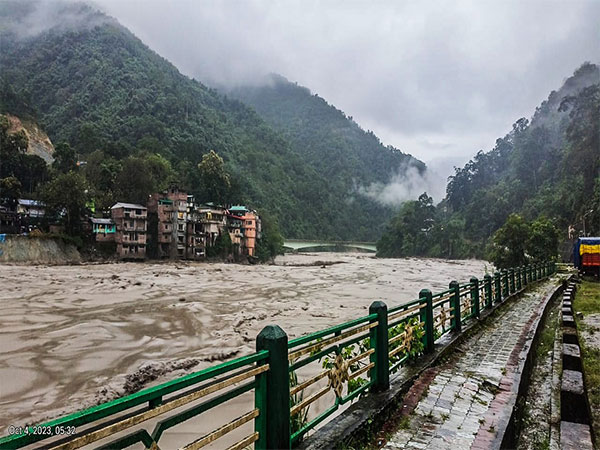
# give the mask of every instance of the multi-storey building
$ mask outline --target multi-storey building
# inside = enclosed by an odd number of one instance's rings
[[[155,258],[184,258],[186,255],[186,226],[188,214],[188,197],[187,193],[180,191],[176,188],[171,188],[161,193],[156,193],[151,195],[148,201],[149,231],[149,245],[150,255]]]
[[[234,255],[238,256],[242,254],[243,232],[243,227],[244,221],[242,217],[237,215],[239,211],[234,211],[233,213],[231,209],[227,215],[227,227],[232,244],[233,250]]]
[[[187,246],[187,257],[190,259],[204,259],[206,256],[206,248],[214,245],[218,236],[226,231],[227,227],[227,218],[225,209],[214,205],[212,203],[203,205],[195,205],[191,196],[188,200]]]
[[[232,240],[239,235],[239,254],[251,256],[255,256],[256,250],[256,240],[260,238],[261,226],[260,219],[256,212],[248,210],[245,206],[233,206],[229,209],[230,215],[230,221],[233,225],[234,223]]]
[[[111,215],[115,225],[115,241],[117,245],[117,255],[122,259],[144,259],[146,255],[147,212],[147,208],[138,204],[125,203],[119,202],[111,207]]]

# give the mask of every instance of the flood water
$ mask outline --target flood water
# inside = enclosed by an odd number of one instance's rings
[[[451,280],[467,281],[472,276],[482,276],[486,268],[484,260],[448,261],[432,259],[377,259],[366,253],[310,253],[279,256],[275,265],[245,265],[172,262],[168,263],[123,263],[69,266],[0,266],[0,435],[6,434],[7,426],[37,423],[86,407],[254,351],[256,334],[267,324],[279,324],[292,338],[365,315],[372,300],[384,300],[390,307],[415,299],[420,289],[444,290]],[[314,264],[320,261],[336,264]]]

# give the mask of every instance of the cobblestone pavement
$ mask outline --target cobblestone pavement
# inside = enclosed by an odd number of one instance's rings
[[[501,411],[508,408],[508,397],[516,392],[519,377],[518,366],[521,351],[526,341],[533,337],[532,322],[539,316],[545,298],[555,289],[555,284],[546,282],[534,291],[526,293],[493,318],[488,318],[487,325],[482,331],[463,342],[451,356],[452,362],[433,369],[435,376],[424,374],[427,386],[421,386],[422,395],[407,421],[401,421],[401,428],[390,437],[384,449],[455,449],[488,448],[495,435]]]

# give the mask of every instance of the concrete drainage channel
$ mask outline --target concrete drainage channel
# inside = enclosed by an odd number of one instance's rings
[[[563,294],[562,307],[562,373],[560,397],[560,444],[552,441],[551,446],[555,448],[559,447],[564,450],[571,449],[584,450],[593,449],[592,436],[590,425],[590,411],[584,383],[584,376],[576,324],[574,319],[573,304],[576,288],[576,283],[571,281]]]
[[[560,449],[575,449],[582,450],[593,449],[592,436],[590,425],[590,409],[583,381],[583,365],[581,361],[581,351],[577,334],[577,327],[573,313],[573,301],[577,284],[571,280],[563,295],[562,306],[562,365],[563,369],[560,393]],[[553,443],[555,447],[557,443]]]

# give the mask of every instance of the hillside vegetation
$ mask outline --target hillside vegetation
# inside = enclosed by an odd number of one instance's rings
[[[421,174],[427,169],[422,162],[391,146],[384,146],[373,132],[364,130],[350,117],[307,88],[291,82],[279,75],[272,74],[258,86],[241,86],[227,92],[233,96],[252,106],[266,122],[279,132],[290,142],[292,150],[320,175],[328,179],[328,191],[322,194],[332,199],[347,197],[347,193],[354,192],[354,198],[349,198],[344,213],[351,211],[354,228],[365,229],[363,234],[371,240],[380,234],[385,223],[395,211],[389,207],[372,201],[358,194],[359,190],[374,183],[388,183],[393,175],[404,172],[409,166]],[[328,220],[335,220],[333,215],[340,213],[337,209],[332,211]]]
[[[577,236],[586,222],[586,233],[600,233],[600,124],[600,71],[597,65],[585,63],[538,107],[530,120],[523,118],[516,121],[511,132],[496,141],[495,147],[489,152],[481,151],[462,168],[458,168],[449,180],[446,199],[436,208],[426,196],[415,202],[407,203],[389,225],[378,246],[380,256],[424,255],[448,257],[486,256],[494,253],[494,248],[488,248],[496,231],[500,229],[512,213],[518,215],[512,219],[545,224],[547,219],[558,229],[561,240],[567,240],[567,230],[570,225]]]
[[[71,19],[33,36],[21,33],[37,3],[7,1],[0,4],[0,38],[3,42],[0,57],[0,112],[33,119],[45,130],[55,144],[68,143],[79,159],[87,162],[86,176],[102,207],[115,200],[144,200],[144,196],[172,181],[198,195],[197,165],[211,149],[222,156],[234,182],[226,200],[237,203],[246,202],[277,217],[283,233],[288,237],[354,240],[372,240],[386,213],[371,200],[357,194],[350,189],[355,180],[387,179],[405,156],[393,151],[377,153],[370,150],[358,152],[344,141],[335,147],[335,156],[318,147],[308,154],[300,152],[268,124],[251,108],[179,73],[173,65],[155,53],[121,25],[86,5],[56,3],[56,16]],[[144,177],[146,172],[158,166],[158,176]],[[336,163],[330,172],[322,169],[333,159]],[[126,198],[129,191],[137,192],[136,198]],[[127,186],[119,185],[119,179],[127,180]],[[303,133],[309,134],[313,131],[307,126]],[[377,140],[371,135],[372,148]],[[324,164],[315,163],[321,157]]]

